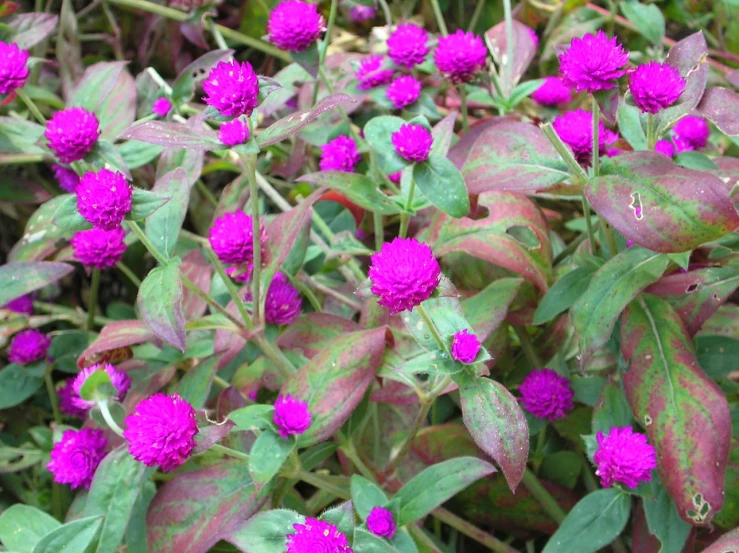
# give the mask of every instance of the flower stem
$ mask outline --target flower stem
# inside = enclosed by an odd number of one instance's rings
[[[262,261],[261,250],[261,229],[259,203],[259,190],[256,178],[256,155],[249,155],[242,158],[247,172],[250,194],[249,200],[252,213],[253,268],[251,280],[253,311],[253,319],[255,327],[260,327],[262,318],[260,282],[261,278]]]
[[[415,309],[418,314],[429,330],[430,333],[434,340],[441,350],[445,351],[448,355],[449,351],[448,347],[441,336],[435,324],[423,305],[424,304],[418,304]]]
[[[207,451],[214,451],[232,457],[248,462],[250,457],[246,454],[216,443],[210,445]]]
[[[401,213],[401,219],[399,233],[399,238],[406,238],[411,216],[412,205],[416,186],[415,179],[411,178],[410,188],[406,204],[405,211]]]
[[[467,100],[467,93],[466,88],[464,83],[462,83],[458,86],[458,90],[460,95],[461,106],[460,106],[462,113],[463,132],[466,134],[469,129],[468,113]]]
[[[537,439],[537,443],[535,453],[533,457],[534,470],[537,475],[541,465],[543,461],[543,451],[546,444],[546,440],[547,426],[544,426],[540,431]]]
[[[324,39],[321,43],[319,49],[319,66],[322,67],[325,59],[327,50],[331,39],[331,36],[335,21],[337,12],[337,0],[331,0],[329,15]],[[315,105],[317,101],[319,89],[318,83],[315,83],[313,91],[313,95],[312,104]]]
[[[219,49],[225,50],[229,48],[223,36],[219,30],[214,20],[210,17],[208,17],[207,20],[208,29],[211,33]]]
[[[503,68],[504,72],[504,86],[506,86],[506,98],[510,95],[513,89],[513,63],[514,51],[513,20],[510,0],[503,0],[505,26],[506,40],[506,63]]]
[[[109,405],[107,400],[103,400],[97,403],[99,407],[104,420],[111,430],[117,434],[118,436],[123,437],[123,431],[113,418],[109,410]]]
[[[120,262],[115,266],[137,287],[141,287],[141,281],[133,272],[128,266],[121,262]]]
[[[656,131],[656,123],[655,118],[653,113],[647,113],[647,151],[653,151],[657,140]]]
[[[486,2],[483,0],[478,0],[468,26],[467,31],[469,32],[473,32],[481,15]]]
[[[513,326],[514,330],[519,340],[523,352],[529,363],[534,370],[542,368],[543,365],[534,347],[530,337],[525,327],[517,326]]]
[[[496,553],[518,553],[518,551],[502,541],[487,533],[440,506],[432,511],[432,515],[438,520],[457,530],[468,537],[487,547],[492,551]]]
[[[584,185],[589,179],[587,174],[576,160],[571,151],[562,141],[552,127],[551,123],[545,123],[540,126],[542,131],[559,154],[568,166],[570,170],[570,175],[576,184]]]
[[[373,223],[375,239],[375,245],[376,251],[380,251],[383,245],[384,241],[384,230],[383,223],[382,214],[375,212],[373,214]]]
[[[22,88],[17,88],[16,91],[17,96],[22,100],[29,110],[41,125],[46,125],[46,119],[33,101]]]
[[[54,420],[57,425],[61,425],[63,421],[59,408],[57,396],[53,381],[51,377],[53,369],[53,363],[49,363],[46,368],[44,375],[44,379],[47,391],[52,408]]]
[[[594,234],[593,227],[591,219],[591,214],[589,202],[584,193],[582,197],[582,202],[583,214],[585,222],[587,235],[589,241],[590,249],[591,253],[595,254],[597,245]]]
[[[442,13],[440,7],[438,0],[431,0],[431,3],[436,22],[440,32],[444,37],[449,33]]]
[[[100,282],[100,269],[92,269],[92,276],[89,301],[88,306],[88,316],[86,329],[91,332],[94,328],[95,320],[95,314],[97,306],[98,293]]]
[[[214,266],[236,306],[245,326],[250,332],[254,331],[254,324],[243,300],[240,296],[237,289],[232,280],[226,273],[223,266],[218,259],[215,253],[209,244],[204,246],[205,252],[209,260]]]
[[[539,502],[546,513],[560,525],[566,517],[566,513],[560,506],[555,499],[544,487],[533,472],[530,469],[526,468],[523,475],[522,482],[531,493]]]
[[[598,103],[594,95],[592,98],[592,164],[593,176],[595,177],[599,176],[600,167],[599,150],[599,133],[600,111]]]
[[[338,487],[331,482],[317,474],[310,472],[301,469],[298,473],[298,478],[303,481],[317,488],[331,493],[341,499],[350,499],[351,497],[349,492]]]

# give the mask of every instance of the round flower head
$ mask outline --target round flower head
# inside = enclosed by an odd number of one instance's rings
[[[440,72],[448,78],[455,84],[469,82],[473,80],[476,73],[486,66],[487,50],[481,39],[470,32],[466,33],[460,29],[453,34],[440,37],[434,55],[436,65]]]
[[[554,106],[569,103],[572,98],[570,89],[557,77],[547,77],[542,84],[531,96],[532,100],[541,105]]]
[[[89,489],[96,470],[105,455],[105,449],[107,445],[107,440],[102,430],[84,428],[80,430],[68,430],[63,433],[60,441],[55,443],[50,453],[50,461],[47,465],[47,469],[53,474],[54,483],[69,484],[71,489],[82,488]]]
[[[243,266],[233,266],[226,269],[226,274],[235,281],[241,283],[246,283],[250,281],[253,268],[253,263],[252,263],[245,267]]]
[[[691,147],[688,149],[701,149],[707,145],[710,134],[710,128],[707,122],[700,117],[694,116],[687,116],[683,118],[674,126],[673,131],[676,136],[675,142],[677,147],[678,138]]]
[[[80,179],[80,183],[75,190],[77,197],[77,205],[79,213],[88,221],[98,228],[105,230],[112,230],[120,226],[126,215],[131,211],[132,203],[132,189],[122,174],[105,169],[101,169],[98,173],[88,172]]]
[[[250,137],[250,132],[248,123],[239,119],[235,119],[222,125],[218,133],[218,139],[227,146],[234,146],[246,143]]]
[[[325,29],[325,22],[316,5],[298,0],[287,0],[277,5],[270,14],[267,29],[270,41],[282,50],[297,52],[305,51],[317,40]]]
[[[589,165],[592,160],[592,143],[593,139],[592,126],[592,113],[579,109],[573,111],[567,112],[554,119],[553,126],[554,129],[564,143],[570,146],[578,162],[584,165]],[[601,149],[603,149],[606,130],[604,123],[599,121],[599,144]]]
[[[395,184],[400,184],[401,182],[402,175],[402,171],[400,171],[387,175],[389,180]]]
[[[389,85],[386,93],[387,97],[393,104],[396,109],[401,109],[416,102],[420,96],[422,87],[421,82],[412,76],[408,75],[399,77]]]
[[[119,226],[109,231],[96,228],[76,232],[71,241],[75,258],[82,263],[85,267],[102,270],[115,266],[122,258],[127,246],[124,241],[126,232]]]
[[[686,81],[680,77],[679,70],[669,65],[654,61],[641,65],[630,75],[629,88],[636,105],[642,112],[655,114],[675,103],[679,98],[686,86]]]
[[[574,393],[569,379],[561,376],[551,369],[544,368],[532,371],[524,380],[519,387],[521,395],[521,402],[524,408],[537,418],[545,419],[551,421],[565,417],[574,407],[573,401]]]
[[[640,482],[647,482],[651,480],[651,470],[657,467],[657,459],[655,450],[647,441],[647,437],[643,434],[633,432],[632,427],[613,427],[608,435],[598,432],[597,437],[598,448],[593,459],[597,469],[596,473],[600,478],[602,487],[610,487],[617,482],[622,484],[629,488],[636,488]]]
[[[376,13],[376,9],[372,6],[367,6],[359,4],[361,5],[356,5],[351,8],[349,14],[352,21],[359,23],[364,23],[375,18]]]
[[[222,115],[230,117],[238,117],[242,115],[250,116],[258,104],[259,85],[257,76],[250,63],[232,60],[228,62],[219,62],[210,72],[207,79],[203,83],[202,87],[206,95],[203,99],[206,103],[212,106]]]
[[[379,507],[373,507],[366,521],[369,531],[374,534],[388,539],[392,539],[396,531],[396,526],[391,512],[385,508]]]
[[[160,117],[165,117],[170,111],[173,106],[170,100],[165,97],[161,97],[154,101],[152,105],[152,112],[156,115]]]
[[[422,162],[427,160],[431,150],[433,138],[430,132],[422,125],[409,123],[401,126],[399,130],[392,134],[391,139],[393,145],[398,154],[409,162]]]
[[[307,403],[289,395],[282,395],[275,401],[274,408],[273,420],[278,429],[278,433],[285,439],[292,435],[299,435],[303,433],[310,427],[312,418]]]
[[[88,409],[81,409],[74,404],[73,400],[77,397],[73,389],[74,379],[66,379],[63,383],[57,390],[59,407],[60,411],[64,414],[79,418],[85,418]]]
[[[184,463],[192,453],[196,445],[195,438],[198,432],[195,409],[177,394],[169,395],[158,393],[140,402],[132,414],[125,419],[126,429],[122,435],[128,441],[129,451],[135,459],[151,467],[159,466],[165,472],[172,471]]]
[[[28,295],[21,296],[9,302],[2,307],[2,309],[6,309],[16,313],[29,315],[33,314],[33,294],[26,294]]]
[[[243,264],[251,263],[253,259],[253,227],[252,218],[241,210],[233,213],[227,213],[216,219],[209,233],[209,242],[220,261],[224,263]],[[260,240],[263,247],[267,239],[262,226]]]
[[[664,139],[658,141],[655,145],[655,151],[664,155],[668,157],[672,158],[675,152],[675,148],[670,140]]]
[[[382,56],[377,55],[365,58],[360,62],[355,74],[358,81],[358,88],[361,90],[367,90],[387,84],[391,81],[394,73],[392,69],[387,68],[383,68],[384,60]]]
[[[18,88],[23,86],[29,74],[28,68],[26,66],[29,56],[28,52],[19,48],[17,44],[0,41],[0,94],[7,94]]]
[[[287,535],[286,549],[285,553],[353,553],[345,535],[340,532],[333,524],[308,517],[303,524],[293,524],[294,533]]]
[[[72,402],[75,407],[82,410],[88,410],[95,406],[95,402],[86,400],[81,397],[81,390],[87,379],[97,371],[105,371],[110,379],[112,386],[116,389],[117,393],[114,399],[121,402],[125,397],[131,385],[130,377],[124,371],[119,371],[111,364],[106,363],[93,365],[82,370],[73,381],[72,388],[74,395],[72,398]]]
[[[80,107],[73,107],[56,112],[46,125],[45,136],[48,142],[49,147],[63,163],[69,163],[83,159],[93,148],[100,134],[99,121],[94,114]]]
[[[357,149],[357,145],[352,138],[342,135],[321,146],[322,154],[320,161],[319,166],[322,171],[334,171],[353,172],[361,157]]]
[[[388,50],[388,55],[393,62],[401,67],[411,68],[424,62],[429,51],[428,43],[428,34],[426,30],[414,24],[404,24],[397,27],[395,31],[391,34],[387,42]]]
[[[564,84],[570,88],[591,93],[615,88],[617,79],[624,75],[627,71],[624,67],[628,62],[628,54],[617,41],[615,37],[611,39],[600,29],[595,35],[589,33],[582,38],[573,38],[568,49],[559,56],[560,70]]]
[[[75,171],[71,169],[58,164],[55,164],[51,167],[55,177],[58,182],[61,189],[69,193],[74,193],[80,182],[80,178]]]
[[[45,359],[49,348],[52,342],[46,335],[35,329],[27,329],[16,334],[13,338],[7,350],[9,362],[21,365],[25,365]]]
[[[481,348],[481,345],[475,334],[469,334],[467,329],[458,332],[453,336],[451,354],[454,359],[460,362],[468,364],[474,362]]]
[[[287,325],[292,323],[302,312],[301,308],[302,302],[299,291],[291,285],[286,275],[279,273],[275,275],[269,286],[265,302],[264,313],[266,322],[270,324],[281,325]]]
[[[372,284],[370,289],[373,294],[379,297],[379,305],[389,308],[392,315],[412,309],[430,297],[438,285],[441,273],[441,269],[429,246],[413,238],[398,238],[390,242],[385,242],[380,251],[372,254],[369,275]]]

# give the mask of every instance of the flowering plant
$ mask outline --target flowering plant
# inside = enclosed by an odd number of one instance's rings
[[[521,2],[454,1],[446,5],[357,0],[251,2],[119,0],[47,2],[43,12],[0,0],[0,367],[0,549],[20,553],[197,553],[243,551],[249,553],[593,553],[609,546],[615,553],[722,553],[739,550],[739,332],[738,95],[736,24],[722,2],[684,27],[690,4],[672,0],[666,17],[653,2]]]

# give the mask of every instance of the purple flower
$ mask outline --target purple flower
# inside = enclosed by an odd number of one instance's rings
[[[664,155],[671,158],[674,156],[675,149],[671,141],[666,139],[658,141],[655,145],[654,151]]]
[[[51,166],[55,177],[59,184],[61,189],[69,193],[74,193],[80,182],[80,178],[75,171],[71,169],[58,164],[55,164]]]
[[[321,146],[322,154],[320,161],[319,166],[322,171],[333,171],[354,172],[356,166],[361,159],[357,146],[353,139],[342,135]]]
[[[396,526],[391,512],[384,508],[376,506],[371,511],[366,520],[369,531],[374,534],[388,539],[392,539],[396,531]]]
[[[611,39],[600,29],[595,35],[588,34],[581,38],[573,38],[568,49],[559,56],[560,70],[564,84],[570,88],[591,93],[615,88],[617,80],[628,71],[623,68],[628,62],[628,54],[617,41],[615,37]]]
[[[267,29],[270,41],[282,50],[297,52],[305,51],[317,40],[325,29],[325,22],[316,5],[298,0],[288,0],[277,5],[272,11],[269,18]]]
[[[222,115],[230,117],[238,117],[242,115],[250,116],[258,104],[259,85],[257,76],[250,63],[232,60],[228,62],[219,62],[210,72],[207,79],[202,84],[203,90],[207,95],[203,99],[206,103],[212,106]]]
[[[18,88],[23,86],[29,74],[28,68],[26,66],[29,56],[28,52],[19,48],[17,44],[0,41],[0,94],[7,94]]]
[[[29,315],[33,315],[33,299],[34,299],[32,294],[26,294],[28,295],[21,296],[9,302],[1,308],[6,309],[16,313]]]
[[[451,354],[454,359],[460,362],[468,364],[473,363],[481,348],[481,344],[477,338],[476,335],[468,333],[468,329],[465,329],[454,334],[452,342]]]
[[[600,477],[602,487],[611,487],[616,481],[630,488],[636,488],[640,482],[647,482],[651,480],[651,470],[657,467],[657,459],[655,450],[647,441],[647,437],[643,434],[633,432],[632,427],[613,427],[607,436],[600,432],[596,436],[599,447],[594,456],[594,462],[597,467],[596,475]]]
[[[682,151],[678,145],[678,139],[682,140],[684,145],[691,146],[684,149],[701,149],[707,145],[710,134],[710,128],[707,122],[703,118],[695,116],[687,116],[683,118],[674,126],[673,131],[676,136],[675,144],[678,148],[678,153]]]
[[[110,379],[112,386],[116,389],[117,393],[114,399],[121,402],[125,397],[131,385],[131,381],[129,376],[125,372],[117,370],[113,365],[106,363],[101,363],[83,369],[75,378],[72,384],[72,390],[74,394],[71,400],[74,407],[80,410],[87,411],[95,406],[96,402],[83,399],[81,396],[81,390],[88,378],[94,373],[98,371],[105,371]]]
[[[119,226],[109,231],[96,228],[76,232],[71,241],[75,259],[81,262],[85,267],[102,270],[115,266],[122,259],[127,247],[124,241],[126,232]]]
[[[378,304],[390,309],[391,314],[396,314],[405,310],[409,311],[429,298],[438,285],[441,273],[441,269],[429,246],[413,238],[399,238],[384,243],[381,250],[372,255],[369,275],[372,285],[370,289],[373,294],[379,297]]]
[[[236,282],[245,283],[250,281],[253,268],[253,263],[250,263],[245,269],[244,266],[234,266],[230,267],[225,270],[226,274]]]
[[[160,117],[165,117],[169,113],[173,106],[170,100],[165,97],[160,97],[153,102],[152,107],[152,112],[156,115]]]
[[[45,359],[49,348],[52,342],[46,335],[35,329],[27,329],[16,334],[13,338],[8,348],[8,358],[11,363],[15,363],[21,365],[25,365]]]
[[[351,8],[349,14],[352,21],[359,23],[363,23],[370,20],[374,18],[376,14],[376,9],[372,6],[367,6],[359,4],[361,5],[356,5]]]
[[[481,39],[470,32],[466,33],[460,29],[453,34],[440,37],[434,55],[434,59],[437,67],[442,74],[451,80],[453,84],[466,83],[472,81],[476,73],[486,66],[487,50]]]
[[[532,371],[524,380],[519,387],[521,395],[521,402],[526,410],[536,417],[550,421],[566,417],[569,411],[574,408],[573,400],[574,392],[569,379],[561,376],[551,369],[546,368]]]
[[[196,445],[195,437],[198,433],[195,409],[177,394],[169,395],[158,393],[140,402],[132,414],[125,419],[126,429],[122,435],[129,443],[129,451],[135,459],[151,467],[160,466],[164,472],[170,472],[184,463],[191,455]]]
[[[539,45],[539,38],[535,30],[527,26],[526,29],[532,40],[534,44],[535,49],[538,49]]]
[[[45,136],[48,142],[49,147],[63,163],[69,163],[83,159],[93,148],[100,134],[100,128],[98,119],[94,114],[80,107],[73,107],[56,112],[46,125]]]
[[[677,155],[683,152],[687,151],[691,151],[695,150],[693,144],[689,141],[678,135],[673,135],[672,139],[674,146],[674,154],[672,155]]]
[[[218,139],[227,146],[234,146],[246,143],[250,137],[250,132],[248,123],[239,119],[235,119],[222,125],[218,133]]]
[[[629,88],[637,107],[643,112],[655,114],[675,103],[679,98],[686,86],[686,81],[680,77],[679,70],[669,65],[654,61],[641,65],[630,75]]]
[[[295,532],[287,535],[286,549],[285,553],[352,553],[352,550],[348,543],[346,536],[343,534],[332,524],[308,517],[303,524],[293,524]]]
[[[358,81],[358,88],[361,90],[367,90],[387,84],[392,80],[394,73],[392,69],[387,68],[383,68],[384,60],[382,56],[377,55],[365,58],[360,62],[355,74]]]
[[[427,160],[431,150],[433,138],[430,132],[423,126],[419,124],[412,124],[408,123],[401,126],[399,130],[392,134],[391,139],[393,145],[398,154],[409,162],[422,162]]]
[[[557,77],[546,77],[543,84],[531,95],[532,100],[541,105],[554,106],[569,103],[572,98],[570,89]]]
[[[291,285],[287,276],[282,273],[277,273],[270,284],[267,293],[265,302],[264,313],[266,322],[270,324],[281,325],[287,325],[292,323],[302,312],[301,308],[302,302],[299,291]]]
[[[423,63],[429,51],[428,43],[428,34],[426,30],[414,24],[404,24],[397,27],[395,31],[391,34],[387,42],[388,50],[388,55],[393,62],[398,65],[403,67],[410,68]]]
[[[72,489],[81,488],[89,489],[96,470],[105,455],[105,449],[107,445],[107,440],[102,430],[84,428],[80,430],[68,430],[63,433],[60,441],[54,444],[50,454],[50,461],[47,465],[47,469],[53,474],[54,483],[69,484]]]
[[[60,387],[57,390],[58,399],[60,411],[64,414],[79,418],[85,418],[88,410],[79,408],[74,404],[73,400],[76,396],[73,387],[74,379],[71,378],[64,381]]]
[[[401,109],[416,102],[421,94],[422,83],[411,75],[399,77],[389,85],[386,93],[387,97],[393,104],[396,109]]]
[[[132,203],[132,189],[122,174],[105,169],[101,169],[98,173],[88,172],[81,178],[80,183],[75,190],[77,197],[77,205],[79,213],[88,221],[98,228],[105,230],[112,230],[120,226],[126,215],[131,211]]]
[[[389,180],[395,184],[400,184],[402,176],[402,171],[399,171],[394,173],[387,175]]]
[[[253,225],[252,218],[241,210],[233,213],[227,213],[216,219],[209,233],[209,242],[220,261],[224,263],[247,264],[253,262]],[[266,240],[266,236],[263,225],[261,229],[260,244],[264,247]]]
[[[312,417],[309,411],[307,403],[289,395],[280,395],[275,402],[274,407],[273,421],[278,428],[278,432],[280,436],[286,439],[292,435],[300,435],[310,428]]]
[[[592,113],[579,109],[573,111],[567,112],[554,119],[553,126],[555,131],[564,143],[570,146],[578,162],[586,166],[590,164],[592,159],[592,143],[593,139],[592,126]],[[606,130],[605,126],[602,121],[599,124],[599,149],[603,148],[605,144]]]

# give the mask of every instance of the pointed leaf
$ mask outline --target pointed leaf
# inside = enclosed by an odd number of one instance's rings
[[[104,361],[113,364],[122,362],[121,356],[124,354],[124,350],[129,350],[126,359],[132,356],[129,346],[144,343],[154,339],[154,335],[144,322],[136,320],[125,320],[108,323],[104,326],[95,341],[80,354],[78,361],[78,368],[81,369]]]
[[[366,520],[373,508],[377,506],[383,506],[389,501],[384,492],[374,483],[358,475],[354,474],[351,478],[350,486],[353,506],[362,520]]]
[[[323,171],[299,177],[298,182],[308,182],[340,192],[355,204],[369,210],[385,215],[391,215],[399,213],[400,209],[396,203],[392,202],[388,196],[384,194],[372,180],[364,175],[339,171]]]
[[[387,540],[373,534],[368,531],[358,527],[354,532],[354,537],[352,547],[353,553],[397,553],[397,551]]]
[[[82,107],[91,112],[96,112],[103,102],[114,89],[121,73],[129,62],[123,61],[117,61],[115,62],[99,62],[92,65],[86,69],[81,79],[72,92],[69,102],[69,107]]]
[[[198,150],[222,150],[227,147],[218,140],[215,131],[205,129],[178,122],[147,121],[136,123],[119,134],[121,138],[133,139],[152,144],[173,148],[180,148]]]
[[[66,194],[61,196],[62,200],[56,200],[60,202],[53,215],[52,221],[55,226],[64,231],[71,232],[92,229],[92,224],[87,221],[79,212],[77,206],[77,196],[74,194]]]
[[[708,547],[701,553],[731,553],[739,548],[739,529],[735,529],[721,537]]]
[[[272,430],[268,429],[260,434],[252,447],[249,456],[249,471],[254,482],[260,487],[264,486],[278,473],[286,459],[295,448],[295,440],[291,437],[287,439],[282,437]]]
[[[497,329],[505,319],[510,305],[516,297],[523,282],[521,278],[502,278],[494,281],[477,294],[461,301],[461,305],[465,317],[474,330],[477,337],[482,342]]]
[[[284,509],[271,510],[260,513],[240,524],[231,532],[224,539],[246,553],[273,553],[286,550],[287,535],[293,532],[294,525],[304,523],[305,517],[296,512]]]
[[[579,267],[567,273],[563,276],[549,289],[540,302],[534,315],[533,324],[538,325],[548,322],[571,307],[584,292],[587,288],[597,268],[595,265],[588,265],[583,267]]]
[[[710,87],[704,94],[698,107],[698,111],[705,117],[714,123],[723,132],[728,135],[733,136],[739,135],[739,94],[726,88],[718,87]]]
[[[33,553],[58,553],[63,551],[65,553],[87,553],[89,547],[98,537],[103,520],[101,516],[94,516],[80,519],[67,523],[49,533],[42,538],[33,549]]]
[[[0,266],[0,281],[2,285],[0,289],[0,307],[11,301],[45,286],[62,278],[71,272],[74,268],[66,263],[43,261],[17,261]]]
[[[692,527],[680,518],[674,503],[663,486],[659,486],[655,499],[643,499],[643,505],[650,533],[658,538],[661,543],[660,553],[681,553]]]
[[[28,50],[52,34],[58,22],[58,16],[50,13],[23,13],[15,15],[5,24],[13,30],[12,42],[16,44],[20,49]]]
[[[498,67],[498,73],[501,77],[501,82],[504,94],[508,97],[514,89],[536,54],[537,46],[531,35],[531,29],[522,23],[514,19],[512,23],[513,39],[513,56],[512,60],[507,60],[507,42],[506,23],[502,21],[487,31],[484,35],[485,40],[492,55]],[[511,70],[507,69],[507,65],[512,65]]]
[[[14,504],[0,514],[0,539],[5,547],[18,553],[32,553],[33,548],[42,537],[62,526],[56,519],[37,508],[22,504]]]
[[[13,363],[9,363],[0,370],[0,409],[8,409],[22,403],[33,395],[38,390],[43,386],[44,364],[40,365],[36,364],[28,366],[23,366]]]
[[[179,273],[179,260],[175,258],[167,266],[154,268],[143,281],[139,289],[137,304],[142,318],[148,327],[161,339],[184,352],[186,348],[186,339],[182,306],[182,286]]]
[[[147,218],[145,231],[147,236],[155,247],[167,258],[172,256],[189,204],[190,194],[190,186],[187,175],[182,168],[178,168],[159,178],[151,191],[165,197],[171,198],[168,202],[154,212]]]
[[[413,168],[413,177],[418,188],[429,201],[441,210],[453,217],[459,218],[468,215],[470,208],[469,198],[463,177],[451,161],[441,156],[431,155],[427,161],[415,164]]]
[[[162,195],[154,192],[136,188],[134,187],[132,199],[132,210],[126,215],[126,219],[134,221],[145,219],[157,211],[161,207],[170,201],[171,197]]]

